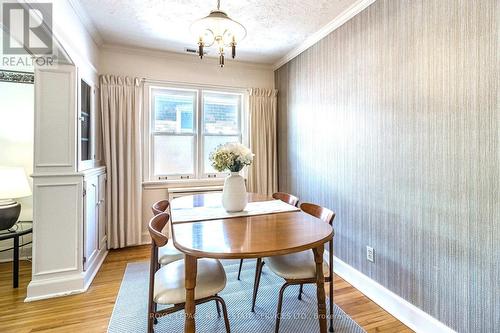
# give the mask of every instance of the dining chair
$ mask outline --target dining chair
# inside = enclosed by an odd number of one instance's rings
[[[312,251],[309,250],[296,253],[278,256],[269,257],[265,259],[270,270],[277,275],[286,281],[280,289],[276,320],[275,333],[279,332],[280,321],[284,292],[287,287],[293,285],[300,285],[298,298],[300,301],[302,294],[303,284],[316,284],[316,265]],[[323,269],[325,276],[325,282],[329,283],[329,291],[330,301],[329,305],[330,323],[330,332],[333,332],[333,268],[332,264],[333,260],[333,238],[328,245],[328,263],[323,261]],[[302,203],[300,207],[302,211],[332,225],[335,216],[334,212],[326,208],[310,203]],[[256,286],[254,286],[254,297],[252,301],[252,312],[255,305],[258,287],[259,279],[256,278]],[[262,269],[259,270],[258,275],[262,274]]]
[[[299,198],[293,195],[283,192],[275,192],[277,193],[273,193],[272,197],[275,199],[280,200],[289,204],[293,206],[297,206],[298,202],[299,202]]]
[[[272,197],[277,200],[280,200],[293,206],[297,206],[297,205],[299,201],[298,197],[295,196],[287,193],[281,192],[275,192],[277,193],[273,193]],[[238,275],[237,279],[240,280],[240,278],[243,262],[244,259],[240,259],[238,274]],[[256,270],[258,270],[258,267],[263,265],[264,264],[260,257],[257,260]],[[253,308],[252,306],[252,310],[253,312]]]
[[[159,248],[158,260],[160,265],[165,265],[175,261],[180,260],[184,258],[184,254],[178,250],[173,246],[173,242],[168,242],[167,245],[160,247]],[[153,204],[151,208],[153,213],[155,216],[162,213],[170,213],[170,204],[169,200],[161,200]]]
[[[166,245],[169,240],[162,232],[163,228],[167,225],[169,218],[169,213],[159,213],[150,220],[148,227],[149,232],[152,240],[151,245],[151,255],[149,285],[148,306],[148,333],[154,332],[154,325],[160,317],[185,309],[185,299],[186,295],[184,273],[185,275],[185,264],[184,260],[179,260],[160,267],[158,263],[158,248]],[[197,281],[195,289],[195,305],[201,304],[214,300],[217,305],[218,316],[220,317],[219,303],[222,308],[225,324],[226,332],[230,333],[230,329],[226,305],[224,300],[217,294],[225,288],[226,282],[226,277],[224,269],[220,261],[213,259],[204,259],[198,259],[197,266]],[[157,310],[157,304],[168,305],[173,305],[162,310]]]
[[[257,258],[256,263],[255,275],[254,280],[254,285],[252,301],[252,306],[251,311],[254,312],[255,310],[255,304],[259,286],[263,267],[266,262],[261,258]],[[299,198],[293,195],[287,193],[281,192],[273,193],[272,197],[277,200],[280,200],[289,204],[296,207],[299,202]],[[240,263],[240,269],[241,271],[242,260]]]

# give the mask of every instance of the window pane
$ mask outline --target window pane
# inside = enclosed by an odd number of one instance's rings
[[[241,95],[205,92],[203,95],[203,103],[204,129],[205,133],[216,134],[239,134],[239,118],[241,103]]]
[[[178,136],[156,135],[154,138],[154,175],[194,174],[194,136]]]
[[[194,128],[194,119],[196,104],[196,92],[192,91],[188,91],[165,89],[152,89],[152,107],[154,111],[154,130],[160,132],[183,133],[192,133]]]
[[[210,153],[216,149],[219,145],[231,142],[240,142],[240,136],[204,136],[204,173],[216,173],[219,171],[214,170],[211,165],[209,158]]]

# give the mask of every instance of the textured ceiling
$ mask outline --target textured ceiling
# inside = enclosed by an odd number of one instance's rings
[[[207,15],[216,5],[216,0],[78,0],[105,43],[139,47],[183,53],[186,47],[196,48],[196,41],[188,30],[192,21]],[[221,0],[221,9],[227,12],[230,17],[244,25],[247,30],[247,37],[237,46],[237,59],[262,63],[273,63],[290,51],[353,4],[356,0]],[[216,49],[209,49],[209,56],[216,55]]]

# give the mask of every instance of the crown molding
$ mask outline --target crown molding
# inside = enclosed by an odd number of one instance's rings
[[[273,65],[273,69],[275,70],[282,66],[312,46],[355,16],[377,0],[358,0],[352,5],[341,13],[331,21],[309,37],[297,47],[293,49],[275,63]]]
[[[104,43],[103,39],[95,25],[89,16],[86,11],[82,6],[79,0],[67,0],[70,5],[82,24],[93,40],[100,48]]]
[[[197,55],[186,54],[161,50],[117,44],[103,44],[100,48],[101,52],[106,52],[106,51],[123,53],[133,55],[139,55],[162,58],[191,63],[200,63],[200,61],[212,64],[218,64],[217,58],[211,57],[204,57],[203,60],[200,60]],[[236,60],[231,60],[225,63],[227,67],[234,65],[239,67],[243,67],[261,70],[268,70],[272,72],[273,68],[272,64],[258,63]]]

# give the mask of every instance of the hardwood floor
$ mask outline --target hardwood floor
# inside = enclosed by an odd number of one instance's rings
[[[137,261],[146,261],[149,256],[149,246],[136,247],[110,251],[102,267],[88,291],[82,294],[28,303],[23,302],[26,295],[26,288],[31,276],[31,263],[23,261],[20,265],[20,285],[19,289],[13,289],[11,280],[12,268],[11,263],[0,263],[0,329],[2,333],[13,332],[17,333],[34,332],[106,332],[115,301],[127,263]],[[368,332],[413,332],[346,282],[337,277],[335,284],[335,302]]]

